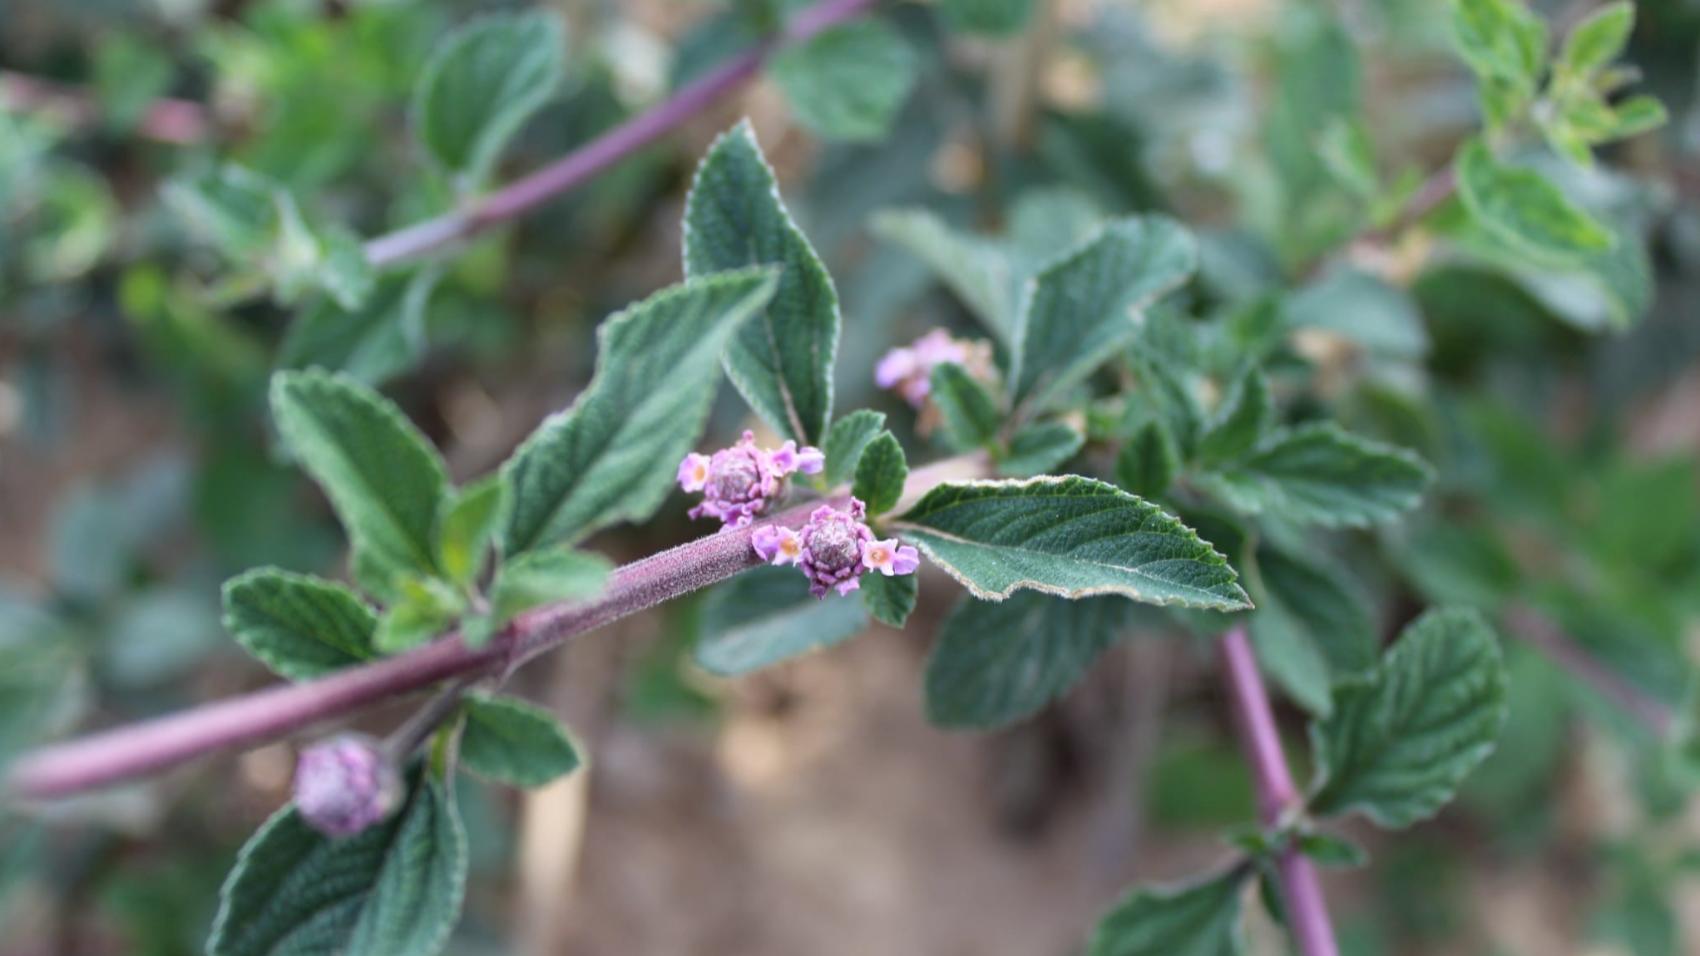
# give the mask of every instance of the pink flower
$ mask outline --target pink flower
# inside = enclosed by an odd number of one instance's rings
[[[819,472],[824,464],[824,455],[817,447],[798,448],[792,440],[775,451],[756,447],[753,432],[746,431],[738,443],[708,456],[692,452],[681,461],[677,475],[680,486],[687,492],[703,492],[704,500],[688,512],[692,518],[711,517],[720,519],[725,527],[741,527],[765,511],[784,489],[786,477],[797,472],[812,474]]]
[[[895,539],[877,540],[864,520],[866,513],[864,503],[853,497],[845,510],[824,505],[815,509],[799,531],[768,524],[756,529],[751,536],[752,547],[763,560],[776,565],[795,564],[809,578],[811,594],[822,598],[830,588],[843,595],[858,589],[861,575],[873,571],[888,575],[914,573],[920,561],[915,548],[902,545]]]
[[[990,347],[984,342],[955,339],[944,329],[934,329],[908,346],[895,348],[887,352],[876,365],[875,382],[882,389],[895,390],[914,407],[922,408],[930,394],[930,379],[933,369],[940,364],[958,364],[976,378],[989,381],[993,376]]]

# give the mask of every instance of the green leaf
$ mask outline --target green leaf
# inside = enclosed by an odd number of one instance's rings
[[[442,460],[423,435],[385,398],[344,376],[310,371],[276,373],[271,382],[271,406],[280,434],[300,462],[324,490],[353,543],[355,574],[363,586],[385,600],[396,593],[396,579],[406,575],[434,575],[440,572],[436,558],[437,521],[449,489]]]
[[[850,480],[867,445],[885,430],[885,414],[870,410],[858,410],[838,420],[829,431],[822,446],[825,457],[823,484],[828,487],[835,487]]]
[[[965,597],[942,624],[926,666],[925,687],[928,720],[940,727],[986,729],[1003,726],[1031,716],[1077,683],[1097,657],[1117,639],[1128,618],[1128,603],[1114,596],[1069,600],[1025,591],[998,603]]]
[[[868,613],[875,619],[891,627],[901,629],[915,606],[918,596],[918,574],[894,575],[889,576],[878,573],[868,573],[862,577],[859,590]]]
[[[898,31],[880,19],[863,19],[827,29],[800,43],[784,46],[771,60],[769,69],[800,124],[824,137],[850,141],[877,139],[885,134],[914,86],[917,70],[916,55]]]
[[[1239,511],[1251,514],[1272,513],[1292,522],[1330,527],[1361,527],[1391,519],[1416,506],[1432,478],[1432,470],[1414,454],[1397,447],[1355,436],[1328,422],[1273,431],[1256,450],[1214,472],[1197,476],[1199,486]]]
[[[509,488],[500,474],[487,477],[466,487],[445,500],[445,511],[440,521],[438,545],[439,565],[450,580],[463,586],[472,583],[482,569],[487,552],[501,526],[505,523]]]
[[[777,183],[746,120],[718,138],[698,168],[687,200],[683,233],[685,274],[692,276],[753,265],[779,265],[779,285],[759,317],[741,329],[724,357],[727,372],[744,398],[773,428],[803,444],[818,444],[831,418],[833,367],[841,322],[838,298],[829,274],[780,201]]]
[[[940,5],[946,23],[952,30],[995,35],[1009,35],[1019,30],[1029,21],[1034,0],[942,0]]]
[[[808,594],[807,579],[792,568],[758,567],[711,591],[702,610],[702,637],[695,649],[695,660],[703,669],[721,676],[740,676],[818,649],[831,647],[863,631],[868,621],[861,602],[830,595],[819,600]]]
[[[1320,329],[1340,336],[1361,347],[1370,357],[1409,361],[1420,360],[1428,354],[1430,343],[1422,316],[1408,294],[1369,272],[1348,266],[1340,266],[1332,269],[1288,298],[1282,309],[1282,316],[1290,327]]]
[[[1608,65],[1622,53],[1627,44],[1634,26],[1635,14],[1633,4],[1625,0],[1619,0],[1596,9],[1573,27],[1566,39],[1555,68],[1573,76],[1585,77]]]
[[[1151,420],[1145,423],[1121,449],[1117,456],[1115,467],[1115,482],[1128,491],[1145,498],[1159,497],[1166,491],[1176,476],[1180,468],[1179,453],[1166,428],[1159,421]]]
[[[434,161],[468,188],[481,184],[509,139],[555,94],[564,72],[565,35],[558,17],[541,11],[522,14],[485,16],[469,23],[442,42],[422,72],[414,93],[412,119],[416,135]]]
[[[504,553],[511,557],[532,549],[573,542],[598,529],[623,520],[643,520],[653,513],[674,483],[676,463],[691,450],[705,422],[715,389],[720,355],[736,330],[773,296],[776,282],[767,269],[696,278],[669,288],[605,320],[597,331],[599,350],[595,377],[571,408],[546,420],[503,466],[512,490],[512,506],[504,540]]]
[[[1332,683],[1374,666],[1378,644],[1369,602],[1341,571],[1265,544],[1256,550],[1254,590],[1259,605],[1250,620],[1250,634],[1261,663],[1296,701],[1312,714],[1326,715],[1332,710]]]
[[[1362,867],[1368,863],[1368,855],[1361,846],[1347,838],[1320,832],[1298,834],[1294,844],[1299,851],[1322,866],[1352,868]]]
[[[491,781],[521,788],[540,787],[577,769],[581,762],[578,752],[564,727],[546,710],[516,698],[469,694],[463,702],[465,721],[460,742],[460,759],[468,770]]]
[[[447,583],[438,579],[411,576],[400,579],[397,596],[379,619],[373,642],[377,649],[387,655],[412,648],[433,639],[450,626],[465,608],[465,598]]]
[[[1002,420],[997,404],[985,388],[960,366],[953,363],[943,363],[932,369],[930,398],[940,412],[946,436],[953,447],[964,451],[985,446],[994,439]]]
[[[1197,250],[1191,235],[1177,223],[1160,217],[1141,217],[1113,221],[1075,250],[1043,269],[1027,287],[1014,335],[1017,345],[1010,375],[1012,404],[1041,407],[1059,392],[1076,383],[1131,340],[1137,330],[1135,312],[1183,284],[1196,268]]]
[[[876,214],[871,221],[871,231],[877,236],[900,246],[929,266],[938,277],[999,340],[1007,344],[1012,340],[1015,323],[1016,274],[1002,246],[996,241],[955,231],[930,211],[920,209],[889,210]]]
[[[1242,610],[1250,605],[1226,559],[1179,521],[1152,504],[1094,479],[1066,476],[939,485],[894,523],[929,556],[979,598],[998,601],[1023,588],[1074,598],[1098,594],[1117,594],[1145,603],[1217,610]]]
[[[1310,728],[1317,770],[1309,807],[1315,814],[1332,815],[1358,810],[1383,827],[1401,828],[1432,816],[1450,799],[1465,776],[1491,752],[1507,716],[1506,673],[1495,635],[1478,612],[1453,609],[1428,612],[1408,627],[1373,671],[1335,686],[1335,712]]]
[[[1460,150],[1456,164],[1459,194],[1472,217],[1491,235],[1533,258],[1550,263],[1574,262],[1578,258],[1611,249],[1615,240],[1611,231],[1573,203],[1543,175],[1530,168],[1499,165],[1483,143],[1474,139]]]
[[[322,230],[319,235],[321,247],[321,262],[318,272],[317,283],[340,308],[352,311],[361,309],[377,284],[377,273],[368,260],[361,237],[345,227],[334,225]]]
[[[491,588],[490,596],[495,618],[494,625],[499,627],[520,613],[542,605],[561,601],[589,599],[601,592],[612,569],[611,563],[599,555],[559,548],[528,551],[502,563]]]
[[[1168,888],[1139,888],[1128,895],[1102,918],[1094,930],[1087,956],[1239,956],[1246,951],[1241,922],[1241,888],[1250,870],[1237,866],[1221,874],[1192,884]]]
[[[900,500],[908,474],[906,459],[901,445],[888,430],[868,443],[856,466],[852,495],[863,501],[870,517],[889,511]]]
[[[1050,421],[1027,425],[1017,430],[1011,438],[1008,449],[998,460],[998,474],[1008,477],[1026,477],[1050,472],[1073,457],[1084,444],[1085,436],[1064,421]]]
[[[465,834],[455,805],[442,782],[430,778],[416,783],[402,812],[356,836],[336,840],[309,828],[292,805],[275,814],[245,845],[223,887],[207,951],[210,956],[301,956],[333,952],[354,956],[428,956],[442,949],[462,907],[467,865]]]
[[[229,580],[223,588],[224,625],[238,643],[277,674],[292,680],[309,680],[377,657],[373,642],[378,618],[353,592],[337,584],[275,568],[259,568]]]
[[[267,176],[235,164],[225,164],[213,170],[191,177],[180,177],[167,182],[161,191],[164,202],[206,243],[231,259],[244,259],[267,254],[277,238],[281,220],[280,205],[294,201],[282,186]]]
[[[1651,95],[1635,95],[1615,104],[1613,108],[1613,124],[1603,136],[1604,141],[1623,139],[1642,134],[1663,127],[1668,121],[1668,113],[1663,103]]]
[[[1517,0],[1452,0],[1451,24],[1454,47],[1480,78],[1501,80],[1520,90],[1532,91],[1542,71],[1545,60],[1546,34],[1544,23]]]
[[[1273,401],[1266,378],[1257,369],[1249,369],[1233,386],[1201,436],[1196,453],[1200,465],[1205,467],[1234,459],[1251,450],[1271,427],[1274,417]]]
[[[319,368],[340,372],[369,385],[378,385],[415,364],[426,350],[426,308],[439,280],[440,270],[430,268],[384,276],[357,309],[346,309],[331,299],[322,299],[302,311],[289,326],[279,350],[278,367],[285,369]]]

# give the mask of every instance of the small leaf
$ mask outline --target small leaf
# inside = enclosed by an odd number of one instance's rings
[[[941,9],[947,25],[953,30],[994,35],[1008,35],[1020,30],[1029,20],[1035,0],[942,0]]]
[[[1320,832],[1313,832],[1298,835],[1294,844],[1301,853],[1323,866],[1350,868],[1358,868],[1367,864],[1368,856],[1362,847],[1347,838]]]
[[[281,220],[279,204],[294,201],[278,182],[265,175],[235,164],[226,164],[214,170],[192,177],[179,177],[167,183],[161,191],[166,205],[187,222],[190,228],[211,246],[232,259],[246,259],[266,254],[276,241]]]
[[[309,680],[377,657],[373,642],[377,621],[375,614],[350,590],[334,583],[273,568],[258,568],[226,582],[223,590],[224,626],[240,644],[278,675],[294,680]]]
[[[1487,232],[1529,256],[1551,263],[1574,262],[1577,258],[1611,249],[1615,240],[1611,231],[1573,203],[1549,180],[1531,168],[1499,165],[1480,140],[1473,140],[1460,150],[1456,164],[1459,193],[1470,214]]]
[[[1358,810],[1383,827],[1401,828],[1434,815],[1450,799],[1465,776],[1491,752],[1507,716],[1507,676],[1495,635],[1475,611],[1442,610],[1428,612],[1405,630],[1374,671],[1335,686],[1335,710],[1329,719],[1311,724],[1311,734],[1317,769],[1309,809],[1322,816]]]
[[[1196,267],[1197,249],[1191,235],[1177,223],[1157,216],[1116,220],[1067,255],[1048,266],[1031,281],[1024,296],[1014,337],[1016,346],[1010,377],[1012,404],[1042,407],[1050,398],[1084,378],[1113,353],[1131,341],[1137,330],[1134,313],[1186,282]]]
[[[1272,513],[1292,522],[1330,527],[1362,527],[1393,518],[1415,506],[1433,477],[1429,466],[1404,449],[1354,436],[1329,423],[1318,423],[1272,432],[1256,450],[1212,473],[1197,477],[1198,485],[1236,509],[1249,514]]]
[[[1169,888],[1138,889],[1129,894],[1097,923],[1088,950],[1088,956],[1239,956],[1245,952],[1241,914],[1241,888],[1250,871],[1239,866],[1194,884]]]
[[[1122,448],[1118,454],[1115,466],[1116,483],[1128,491],[1145,498],[1156,498],[1165,493],[1175,478],[1180,468],[1179,453],[1167,430],[1159,421],[1151,420],[1145,423]]]
[[[599,555],[559,548],[528,551],[502,563],[491,588],[490,596],[495,618],[493,625],[499,628],[520,613],[542,605],[563,601],[589,599],[601,592],[612,569],[611,563]]]
[[[828,273],[780,200],[777,183],[746,120],[716,140],[698,168],[686,204],[683,234],[685,273],[691,277],[754,265],[779,265],[779,285],[759,317],[741,329],[724,357],[728,375],[755,411],[775,429],[803,444],[818,444],[831,418],[833,367],[841,323],[838,298]]]
[[[851,479],[857,464],[867,445],[885,430],[885,414],[870,410],[858,410],[838,420],[829,431],[822,447],[826,458],[822,483],[828,487],[835,487]]]
[[[421,433],[395,406],[371,390],[344,376],[309,371],[276,373],[272,378],[271,407],[281,436],[329,498],[353,544],[355,573],[364,587],[384,599],[394,596],[400,575],[437,575],[436,542],[438,517],[449,490],[442,460]]]
[[[930,211],[919,209],[882,211],[871,220],[871,231],[876,235],[900,246],[925,263],[980,321],[985,328],[1007,345],[1011,340],[1015,323],[1016,295],[1015,271],[1004,249],[995,241],[956,231]]]
[[[722,676],[741,676],[812,651],[832,646],[858,634],[866,627],[867,618],[861,602],[830,595],[819,600],[808,594],[807,579],[790,568],[758,567],[711,591],[702,611],[702,637],[695,650],[695,660],[705,671]]]
[[[1613,108],[1613,124],[1605,136],[1606,141],[1623,139],[1642,134],[1662,127],[1668,123],[1668,114],[1665,105],[1653,96],[1636,95],[1615,104]]]
[[[532,549],[573,542],[598,529],[623,520],[643,520],[653,513],[674,483],[677,464],[692,448],[706,419],[717,383],[720,354],[738,327],[774,295],[774,278],[767,270],[748,270],[690,280],[661,292],[605,320],[597,331],[599,351],[595,376],[571,408],[548,418],[503,466],[512,488],[512,505],[502,549],[510,558]]]
[[[1274,415],[1273,402],[1267,381],[1257,369],[1251,369],[1237,381],[1202,434],[1196,454],[1202,467],[1234,459],[1251,450],[1271,426]]]
[[[1362,672],[1375,664],[1378,646],[1374,623],[1367,601],[1339,570],[1266,544],[1257,549],[1255,587],[1258,607],[1251,617],[1249,630],[1260,662],[1297,702],[1314,715],[1326,716],[1332,709],[1331,687],[1337,680]]]
[[[859,590],[868,613],[875,619],[891,627],[901,629],[915,606],[918,595],[918,574],[888,576],[880,573],[866,573],[861,580]]]
[[[1496,79],[1525,91],[1532,91],[1544,67],[1546,36],[1544,23],[1517,0],[1452,0],[1452,33],[1455,48],[1476,74],[1483,79]]]
[[[341,308],[352,311],[361,309],[376,285],[377,275],[367,258],[361,237],[345,227],[331,225],[320,232],[322,258],[317,283]]]
[[[1340,266],[1332,269],[1288,298],[1282,310],[1284,320],[1289,327],[1322,329],[1356,344],[1371,356],[1400,360],[1418,360],[1427,355],[1430,343],[1421,315],[1409,294],[1367,271],[1348,266]]]
[[[1073,457],[1084,444],[1085,436],[1064,421],[1050,421],[1031,424],[1018,429],[1011,438],[1008,450],[998,461],[998,474],[1008,477],[1024,477],[1049,473]]]
[[[1002,419],[996,403],[982,385],[968,374],[962,367],[953,363],[942,363],[932,369],[930,398],[940,412],[946,435],[953,447],[964,451],[985,446],[995,438]]]
[[[353,837],[335,840],[309,828],[292,805],[278,812],[246,843],[220,893],[220,905],[207,946],[208,956],[297,956],[333,952],[356,956],[429,956],[441,950],[461,912],[467,867],[466,838],[455,805],[441,781],[426,778],[415,783],[405,807],[397,815]]]
[[[548,711],[527,702],[504,696],[469,695],[463,702],[465,721],[460,742],[460,758],[467,769],[479,776],[495,782],[523,788],[540,787],[577,769],[581,762],[578,752],[563,726]]]
[[[412,648],[433,639],[448,628],[465,608],[464,597],[444,582],[435,578],[406,577],[399,579],[398,595],[379,619],[373,642],[377,649],[386,654],[392,654]]]
[[[1623,52],[1633,29],[1635,17],[1634,5],[1626,0],[1619,0],[1596,9],[1573,27],[1566,39],[1557,62],[1557,68],[1575,76],[1586,76],[1608,65]]]
[[[926,667],[925,685],[928,720],[941,727],[987,729],[1003,726],[1030,716],[1076,684],[1097,657],[1116,640],[1127,620],[1129,604],[1120,597],[1099,597],[1073,601],[1025,591],[999,603],[964,597],[941,626]]]
[[[827,29],[800,43],[784,46],[772,59],[769,69],[800,124],[824,137],[850,141],[875,139],[884,135],[910,93],[916,78],[916,56],[899,32],[880,19],[863,19]]]
[[[414,93],[412,122],[417,136],[435,162],[469,188],[481,184],[504,147],[525,122],[555,94],[564,72],[565,35],[558,17],[541,11],[532,13],[484,16],[471,22],[442,42],[421,74]]]
[[[1156,506],[1099,481],[1075,476],[941,484],[895,522],[925,553],[982,600],[1000,600],[1023,588],[1073,598],[1097,594],[1117,594],[1145,603],[1219,610],[1245,609],[1250,604],[1225,559],[1195,533]]]
[[[498,531],[505,522],[508,503],[508,486],[499,475],[490,475],[460,491],[445,502],[446,510],[440,521],[439,542],[439,565],[450,580],[463,586],[472,583],[482,568],[486,554]]]
[[[856,466],[852,495],[864,502],[869,516],[881,515],[896,505],[901,497],[908,473],[906,459],[901,445],[888,430],[868,443]]]
[[[290,325],[279,350],[278,367],[284,369],[301,369],[315,366],[328,371],[341,372],[367,385],[378,385],[415,364],[426,350],[425,313],[441,272],[432,268],[386,276],[378,281],[361,306],[350,311],[327,297],[302,310]]]

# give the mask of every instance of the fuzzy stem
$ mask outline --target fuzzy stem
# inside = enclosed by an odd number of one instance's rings
[[[445,679],[499,673],[577,636],[661,603],[720,582],[760,563],[750,544],[751,533],[764,523],[801,528],[819,500],[796,506],[762,522],[705,536],[614,570],[603,593],[593,600],[548,605],[518,616],[497,639],[478,649],[469,648],[452,632],[418,649],[308,682],[278,686],[35,750],[20,757],[6,776],[7,796],[24,799],[57,798],[157,773],[217,751],[256,746],[335,718],[345,717],[391,697],[423,689]],[[990,467],[983,453],[944,460],[911,473],[905,494],[920,493],[944,481],[987,476]],[[828,500],[843,501],[842,492]]]
[[[1291,777],[1260,671],[1243,626],[1235,626],[1222,638],[1225,675],[1243,745],[1255,775],[1261,820],[1266,827],[1281,827],[1290,822],[1289,815],[1302,809],[1302,801]],[[1299,952],[1306,956],[1338,956],[1338,948],[1314,863],[1289,842],[1277,854],[1277,869],[1292,933]]]
[[[455,211],[376,238],[365,244],[366,258],[376,268],[419,257],[523,215],[588,180],[692,118],[754,76],[768,57],[781,46],[805,40],[831,27],[857,17],[872,7],[877,0],[824,0],[794,15],[783,34],[767,39],[677,91],[671,98],[636,116],[549,165]]]

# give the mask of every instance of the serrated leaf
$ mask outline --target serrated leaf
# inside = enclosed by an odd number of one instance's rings
[[[460,741],[460,758],[464,766],[474,774],[495,782],[523,788],[540,787],[577,769],[581,762],[578,752],[565,729],[551,713],[530,703],[506,696],[468,695],[462,704],[465,718]]]
[[[274,672],[290,680],[307,680],[376,658],[373,640],[378,618],[353,592],[337,584],[275,568],[259,568],[232,579],[223,588],[224,626],[237,642]]]
[[[1097,480],[1075,476],[940,484],[894,523],[930,557],[981,599],[1000,600],[1023,588],[1072,598],[1115,593],[1143,603],[1235,611],[1250,606],[1225,558],[1174,517],[1150,503]]]
[[[1274,417],[1273,401],[1267,381],[1260,371],[1251,369],[1238,379],[1201,435],[1196,454],[1201,466],[1206,467],[1236,458],[1252,449],[1272,425]]]
[[[1456,163],[1459,194],[1471,215],[1488,233],[1529,256],[1549,264],[1573,263],[1581,257],[1610,250],[1616,241],[1611,231],[1569,200],[1550,180],[1532,168],[1500,165],[1482,143],[1474,139],[1460,150]]]
[[[1176,476],[1180,468],[1179,453],[1166,428],[1157,420],[1150,420],[1140,427],[1118,453],[1114,471],[1117,484],[1127,491],[1145,498],[1159,497],[1166,491]]]
[[[1522,90],[1532,90],[1544,67],[1546,39],[1544,23],[1517,0],[1452,0],[1451,23],[1454,47],[1479,77],[1497,79]]]
[[[415,133],[434,161],[469,187],[479,185],[510,138],[554,95],[564,72],[565,35],[559,18],[544,11],[485,16],[469,23],[443,41],[423,70],[414,93],[412,117]]]
[[[499,627],[521,612],[546,604],[562,601],[587,599],[601,592],[612,569],[611,562],[599,555],[560,548],[550,548],[526,552],[504,562],[499,569],[489,592],[495,618],[494,625]]]
[[[334,840],[310,828],[291,805],[278,812],[247,842],[221,891],[219,908],[207,948],[208,956],[305,956],[333,952],[354,956],[428,956],[442,949],[462,907],[467,861],[465,834],[452,799],[440,781],[429,779],[416,783],[403,811],[354,837]]]
[[[872,218],[871,229],[874,234],[902,247],[927,264],[943,283],[956,295],[993,335],[1006,344],[1012,341],[1016,308],[1015,271],[1001,245],[995,241],[954,230],[930,211],[919,209],[883,211]]]
[[[891,627],[901,629],[915,606],[918,596],[918,574],[896,575],[889,576],[878,573],[868,573],[862,577],[859,589],[864,605],[873,618]]]
[[[434,578],[408,576],[400,579],[396,595],[379,619],[373,638],[374,647],[387,655],[413,648],[434,638],[447,629],[465,608],[465,597],[445,582]]]
[[[932,369],[930,399],[939,410],[947,439],[957,450],[968,450],[985,446],[994,439],[1002,420],[997,404],[985,388],[960,366],[953,363],[942,363]]]
[[[1237,510],[1250,514],[1271,513],[1294,523],[1338,527],[1360,527],[1388,520],[1416,506],[1432,478],[1432,470],[1413,454],[1398,447],[1355,436],[1330,423],[1315,423],[1272,432],[1255,451],[1213,472],[1196,476],[1199,486]]]
[[[460,490],[445,501],[445,511],[440,521],[438,545],[439,565],[450,580],[463,585],[472,583],[481,570],[488,550],[506,519],[509,488],[500,474],[491,475]]]
[[[1008,35],[1021,29],[1029,21],[1034,0],[942,0],[940,6],[947,25],[953,30],[994,35]]]
[[[1450,799],[1465,776],[1491,752],[1507,716],[1506,673],[1494,632],[1477,612],[1453,609],[1428,612],[1408,627],[1373,671],[1335,686],[1333,716],[1312,724],[1311,737],[1318,768],[1309,807],[1315,814],[1332,815],[1358,810],[1381,826],[1399,828],[1430,817]]]
[[[746,120],[718,138],[697,169],[686,205],[683,234],[685,272],[690,277],[753,265],[779,266],[778,286],[766,308],[735,337],[724,358],[728,375],[754,410],[775,429],[803,444],[818,444],[832,415],[832,373],[841,322],[838,299],[830,276],[780,200],[777,183]]]
[[[510,517],[503,539],[503,552],[511,557],[536,548],[571,543],[600,528],[625,520],[643,520],[655,511],[674,482],[676,463],[692,449],[707,417],[717,382],[720,355],[741,323],[751,318],[774,295],[775,279],[766,269],[696,278],[663,291],[607,319],[598,327],[598,364],[592,381],[571,408],[548,418],[503,466],[513,492]]]
[[[1251,617],[1249,629],[1260,662],[1293,698],[1312,714],[1327,715],[1332,709],[1331,687],[1336,680],[1364,671],[1376,662],[1377,642],[1373,619],[1367,601],[1340,570],[1266,545],[1257,548],[1255,588],[1258,607]]]
[[[941,727],[987,729],[1003,726],[1030,716],[1076,684],[1097,657],[1117,639],[1128,618],[1129,604],[1118,596],[1069,600],[1025,591],[998,603],[965,596],[943,623],[926,665],[925,688],[928,720]]]
[[[882,514],[895,506],[901,497],[908,474],[906,458],[899,442],[889,431],[885,431],[868,443],[856,466],[852,495],[864,502],[869,517]]]
[[[818,600],[808,594],[807,579],[793,568],[758,567],[711,591],[702,611],[702,637],[694,651],[695,660],[705,671],[722,676],[740,676],[816,650],[833,646],[863,631],[868,621],[862,602],[831,594]]]
[[[355,575],[373,594],[386,599],[396,594],[398,576],[439,574],[436,558],[437,521],[449,487],[441,457],[398,408],[373,391],[345,376],[310,371],[276,373],[272,379],[271,406],[280,434],[300,462],[324,490],[353,543]]]
[[[1574,76],[1586,76],[1608,65],[1622,53],[1633,29],[1635,17],[1634,5],[1626,0],[1619,0],[1600,7],[1576,24],[1567,36],[1557,61],[1557,68]]]
[[[1368,272],[1347,265],[1333,269],[1300,289],[1286,301],[1281,311],[1288,327],[1321,329],[1338,335],[1359,346],[1372,357],[1409,361],[1422,359],[1429,351],[1430,341],[1421,315],[1407,292]]]
[[[917,69],[915,53],[897,30],[880,19],[863,19],[827,29],[802,42],[783,47],[771,60],[769,71],[787,99],[796,118],[804,126],[825,138],[855,141],[874,139],[884,135],[914,86]]]
[[[425,349],[425,311],[441,273],[429,268],[382,277],[357,309],[347,310],[331,299],[323,299],[304,309],[291,323],[278,352],[279,369],[319,368],[342,373],[369,385],[379,385],[418,362]]]
[[[858,410],[838,420],[829,431],[822,446],[825,457],[823,474],[824,484],[828,487],[835,487],[851,479],[860,458],[868,444],[885,430],[885,414],[870,410]]]
[[[1008,449],[997,461],[999,476],[1026,477],[1050,472],[1072,458],[1084,444],[1085,436],[1064,421],[1051,421],[1031,424],[1017,430],[1011,438]]]
[[[1134,890],[1101,919],[1093,933],[1087,956],[1239,956],[1246,950],[1241,922],[1241,889],[1250,871],[1237,867],[1194,884],[1165,888],[1142,888]]]
[[[1113,353],[1131,341],[1137,329],[1135,312],[1183,284],[1196,268],[1197,250],[1191,235],[1177,223],[1157,216],[1115,220],[1066,256],[1049,265],[1032,279],[1023,297],[1014,337],[1016,345],[1010,376],[1012,405],[1040,407],[1062,390],[1080,381]]]

